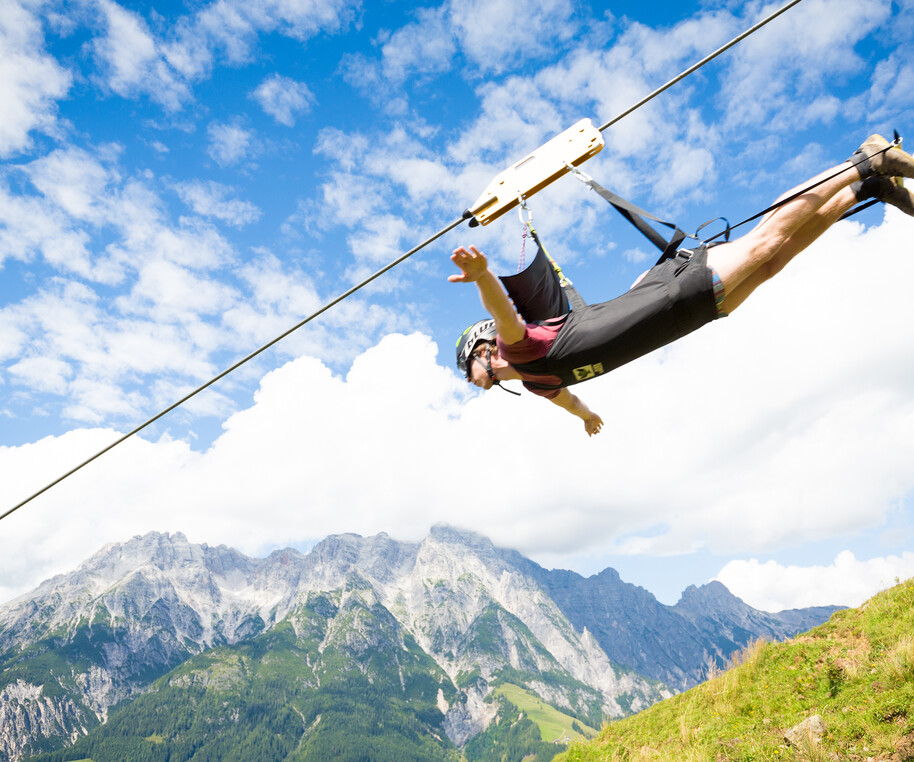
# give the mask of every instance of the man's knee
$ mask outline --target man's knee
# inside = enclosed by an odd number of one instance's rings
[[[773,240],[770,236],[753,232],[735,240],[709,249],[708,254],[708,263],[718,274],[727,291],[731,290],[752,274],[758,271],[776,254],[781,243]]]

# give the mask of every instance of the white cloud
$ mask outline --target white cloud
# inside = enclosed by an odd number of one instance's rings
[[[135,272],[145,263],[166,260],[194,269],[216,268],[229,262],[234,258],[233,245],[206,221],[192,217],[182,217],[175,223],[166,214],[163,201],[147,183],[131,179],[120,188],[110,201],[107,221],[116,227],[120,237],[106,248],[106,253],[117,265]]]
[[[354,20],[359,3],[345,0],[215,0],[202,8],[192,16],[182,18],[176,28],[174,38],[166,47],[169,62],[187,77],[203,77],[212,65],[214,59],[219,53],[234,65],[246,62],[251,58],[259,34],[276,32],[303,42],[321,32],[333,33],[345,28]]]
[[[845,107],[849,111],[861,111],[867,114],[870,124],[887,124],[894,126],[903,114],[910,114],[914,103],[914,65],[908,56],[896,52],[876,63],[872,75],[872,86],[868,92],[848,102]],[[910,24],[914,27],[914,12],[909,12]]]
[[[253,148],[254,131],[246,130],[237,125],[214,122],[209,125],[208,130],[209,142],[208,153],[219,165],[224,167],[236,164],[249,157]]]
[[[0,259],[0,265],[7,258],[30,262],[38,253],[56,267],[83,275],[89,275],[92,269],[90,252],[88,247],[89,237],[85,231],[74,228],[66,214],[39,198],[24,196],[11,192],[9,188],[0,186]]]
[[[415,20],[393,31],[383,31],[378,37],[379,56],[375,59],[357,52],[343,58],[343,70],[347,81],[370,97],[391,116],[402,116],[409,113],[408,100],[400,92],[401,85],[410,80],[426,79],[455,70],[455,64],[469,78],[515,71],[532,60],[548,57],[554,60],[557,49],[574,39],[578,31],[574,22],[574,3],[569,0],[524,0],[520,2],[504,0],[448,0],[435,8],[420,8],[415,11]]]
[[[115,172],[110,171],[103,163],[102,159],[78,147],[54,150],[22,168],[38,191],[70,217],[82,221],[98,224],[104,222],[106,196],[110,196],[110,187],[120,179]]]
[[[914,577],[914,552],[905,552],[900,555],[858,560],[851,551],[842,551],[830,566],[784,566],[773,561],[762,563],[755,559],[731,561],[715,577],[738,597],[755,608],[775,612],[787,609],[821,605],[837,605],[856,607],[878,592],[896,583]]]
[[[498,73],[516,68],[519,62],[554,53],[555,46],[573,38],[578,31],[572,20],[575,5],[569,0],[525,0],[521,2],[510,0],[464,0],[457,2],[448,2],[450,23],[454,27],[465,55],[483,71]]]
[[[275,308],[284,316],[306,315],[316,310],[320,305],[320,297],[310,275],[300,270],[285,272],[281,261],[271,254],[264,252],[260,257],[247,263],[240,274],[250,286],[254,303]],[[287,317],[282,318],[288,321]]]
[[[261,215],[261,210],[249,202],[228,198],[234,192],[233,188],[215,182],[192,181],[178,183],[174,186],[182,200],[192,208],[195,213],[224,221],[236,227],[241,227],[259,219]]]
[[[134,97],[144,93],[170,111],[177,111],[192,98],[192,82],[207,77],[218,60],[223,58],[236,66],[250,60],[260,34],[276,32],[300,41],[306,40],[321,32],[336,33],[353,21],[357,5],[345,0],[297,0],[293,3],[277,0],[217,0],[205,5],[193,14],[181,17],[159,37],[153,34],[142,17],[111,0],[98,0],[105,34],[92,42],[92,49],[104,69],[106,86],[123,97]],[[276,106],[283,117],[303,109],[298,100],[307,93],[299,88],[290,102]]]
[[[265,112],[282,124],[290,127],[294,126],[296,117],[309,111],[315,103],[315,98],[305,83],[296,81],[278,74],[273,74],[262,82],[251,95],[261,106]]]
[[[209,224],[197,217],[180,218],[175,224],[167,216],[165,205],[154,189],[154,175],[123,178],[116,167],[116,150],[106,147],[91,153],[73,146],[58,150],[19,168],[37,190],[37,195],[16,194],[0,186],[0,241],[4,255],[27,261],[39,254],[63,273],[75,273],[96,282],[114,285],[123,283],[130,273],[141,269],[145,263],[165,259],[191,268],[212,268],[223,264],[233,257],[231,245]],[[232,190],[226,186],[192,181],[178,184],[178,189],[199,214],[225,219],[235,224],[254,220],[260,211],[248,203],[225,198]],[[93,243],[102,232],[115,234],[104,249]]]
[[[4,369],[10,394],[17,393],[20,399],[14,408],[18,415],[30,416],[36,407],[62,407],[64,419],[99,424],[113,417],[126,417],[131,423],[150,411],[151,404],[171,403],[174,399],[151,398],[143,381],[150,376],[195,380],[215,373],[211,358],[231,340],[224,330],[207,326],[206,313],[215,311],[233,294],[166,262],[144,267],[128,310],[107,312],[111,305],[105,304],[90,287],[60,279],[46,286],[42,291],[19,302],[0,309],[0,318],[7,327],[8,345],[0,347],[0,354],[11,363]]]
[[[428,74],[447,71],[452,65],[456,46],[453,31],[444,7],[434,9],[419,9],[417,13],[418,21],[405,26],[388,36],[381,47],[381,69],[383,77],[395,83],[400,83],[413,74]]]
[[[815,117],[828,121],[837,114],[836,103],[824,108],[822,102],[811,109],[796,108],[798,103],[814,102],[826,90],[825,83],[832,86],[867,67],[867,63],[854,49],[855,45],[887,20],[892,15],[892,3],[888,0],[810,0],[794,7],[785,15],[743,42],[733,51],[721,97],[727,104],[726,123],[728,130],[738,130],[749,124],[772,123],[784,131],[799,127],[808,128],[812,126],[808,119]],[[754,3],[746,22],[757,20],[774,9],[766,6],[763,13]]]
[[[230,241],[199,215],[171,219],[151,173],[125,178],[120,175],[114,147],[89,151],[69,146],[16,169],[30,181],[32,195],[14,194],[10,188],[0,188],[0,244],[6,256],[29,262],[41,255],[52,268],[53,276],[32,284],[0,309],[0,381],[9,391],[4,414],[29,418],[42,412],[61,411],[65,419],[97,424],[126,417],[132,424],[154,405],[163,406],[229,364],[241,351],[253,349],[283,332],[316,309],[322,299],[308,275],[269,256],[257,256],[242,266]],[[407,322],[402,313],[352,300],[306,333],[289,338],[279,350],[281,357],[306,350],[335,362],[351,360],[378,330],[395,330]],[[257,219],[261,211],[247,202],[232,198],[233,188],[221,184],[189,181],[172,185],[197,214],[240,225]],[[215,395],[206,403],[194,403],[191,416],[227,412],[225,398]]]
[[[651,259],[651,255],[640,248],[636,248],[622,252],[622,256],[628,261],[635,264],[639,264],[643,265]]]
[[[55,135],[58,131],[56,100],[67,95],[73,76],[52,57],[43,52],[43,38],[40,21],[16,0],[6,0],[0,13],[0,103],[4,104],[0,112],[0,158],[7,158],[31,146],[31,134],[34,130]]]
[[[190,269],[165,260],[151,261],[140,269],[137,280],[129,296],[121,300],[121,306],[125,313],[135,312],[149,316],[154,323],[182,323],[208,315],[220,314],[239,297],[233,289],[205,275],[194,273]]]
[[[98,6],[104,16],[105,36],[93,40],[92,47],[106,75],[105,82],[112,91],[124,97],[132,97],[143,92],[169,110],[176,111],[190,98],[190,89],[185,81],[169,64],[158,43],[151,34],[141,16],[127,10],[111,0],[99,0]]]
[[[72,375],[72,369],[69,364],[58,359],[41,357],[37,358],[26,358],[10,366],[9,370],[10,374],[18,378],[20,383],[28,384],[33,390],[62,394],[67,391],[67,381]]]
[[[74,525],[94,522],[107,540],[150,529],[183,530],[199,541],[227,543],[248,551],[311,540],[336,531],[387,532],[404,539],[418,537],[439,520],[483,532],[498,544],[553,558],[615,552],[661,555],[702,549],[739,556],[761,554],[879,528],[914,490],[914,401],[910,387],[914,353],[906,333],[914,315],[907,291],[914,269],[908,250],[912,220],[890,212],[884,225],[864,231],[853,223],[842,223],[731,316],[663,350],[575,390],[607,421],[601,436],[588,440],[578,419],[529,394],[516,398],[496,392],[475,396],[451,368],[437,365],[435,345],[423,335],[390,335],[355,359],[346,377],[336,376],[314,358],[304,356],[266,375],[251,405],[225,421],[223,435],[204,453],[194,455],[177,443],[137,443],[28,507],[0,536],[3,577],[24,580],[25,567],[5,545],[44,532],[81,534]],[[48,452],[95,433],[73,434],[0,453],[0,471],[16,476],[0,486],[0,504],[8,504],[55,470]],[[860,252],[894,277],[880,281],[880,309],[846,309],[860,303]],[[482,461],[502,475],[486,482],[485,494],[441,488],[477,471]],[[33,566],[30,582],[86,555],[98,542],[98,533],[51,564]],[[827,585],[807,600],[793,601],[793,585],[776,600],[789,604],[826,603]],[[251,277],[267,289],[273,262],[268,257]],[[108,508],[126,501],[132,509],[106,520]],[[530,468],[548,450],[549,475]],[[65,448],[72,462],[84,452],[82,446]],[[355,310],[344,319],[366,319]]]

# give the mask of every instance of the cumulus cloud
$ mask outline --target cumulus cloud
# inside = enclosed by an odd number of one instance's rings
[[[142,16],[111,0],[101,0],[97,5],[102,33],[91,42],[91,48],[102,72],[101,80],[108,89],[124,98],[146,95],[169,111],[177,111],[193,98],[192,84],[209,76],[214,66],[222,59],[236,66],[250,60],[261,34],[275,32],[303,42],[321,32],[335,33],[353,22],[357,5],[347,0],[314,2],[278,3],[273,0],[236,1],[220,0],[204,4],[193,13],[178,17],[174,24],[157,33],[152,31]],[[300,82],[293,88],[286,81],[280,90],[266,83],[267,91],[261,96],[269,105],[264,108],[282,122],[307,109],[314,100]]]
[[[117,173],[107,166],[104,156],[91,154],[82,148],[71,147],[52,151],[22,168],[38,191],[70,218],[98,225],[103,222],[106,216],[105,199],[109,196],[112,185],[119,180]]]
[[[67,379],[72,376],[73,371],[69,364],[59,359],[43,357],[37,358],[27,358],[15,363],[9,367],[9,373],[19,379],[19,383],[23,383],[38,391],[62,394],[67,391]]]
[[[195,13],[179,18],[169,37],[162,45],[165,56],[172,67],[188,80],[205,78],[219,61],[225,61],[236,66],[250,61],[255,54],[260,34],[277,33],[302,42],[322,32],[335,33],[348,27],[355,19],[359,3],[352,0],[300,0],[296,2],[278,2],[274,0],[215,0],[201,6]]]
[[[841,0],[837,1],[813,0],[801,4],[790,10],[790,20],[780,19],[746,40],[736,48],[727,72],[722,95],[727,104],[726,125],[728,130],[738,130],[745,125],[766,122],[776,123],[782,130],[810,126],[814,119],[826,123],[840,112],[839,104],[824,95],[823,83],[827,82],[833,85],[869,65],[855,50],[854,46],[889,18],[893,11],[890,0]],[[767,6],[763,10],[751,3],[749,22],[771,11]],[[796,107],[799,102],[809,104],[806,109]]]
[[[761,563],[757,559],[730,561],[716,576],[732,592],[753,607],[772,612],[823,604],[857,607],[874,594],[896,583],[914,577],[914,552],[859,561],[851,551],[842,551],[831,565],[800,566],[796,565],[785,566],[773,561]]]
[[[216,182],[191,181],[178,183],[174,186],[182,200],[192,208],[195,213],[220,220],[236,227],[242,227],[259,219],[262,211],[249,202],[228,197],[235,192],[233,188]]]
[[[187,83],[170,65],[159,44],[150,32],[141,16],[126,9],[111,0],[101,0],[99,4],[105,27],[105,35],[93,41],[92,47],[105,75],[105,84],[114,92],[124,97],[133,97],[138,94],[145,94],[171,111],[178,110],[190,96],[190,89]]]
[[[573,23],[574,5],[568,0],[525,0],[521,2],[471,0],[467,2],[447,2],[435,8],[422,8],[417,11],[416,20],[394,31],[382,34],[380,40],[380,76],[389,82],[400,83],[411,76],[432,74],[450,69],[458,49],[475,70],[490,74],[514,70],[520,64],[547,54],[554,55],[556,46],[574,38],[577,30]]]
[[[122,283],[129,272],[138,270],[148,261],[164,259],[192,267],[212,267],[226,262],[232,247],[213,228],[198,218],[183,218],[173,225],[149,176],[123,177],[117,167],[117,150],[109,147],[92,152],[73,146],[55,151],[16,169],[28,178],[36,193],[14,193],[0,185],[0,237],[5,255],[27,261],[39,254],[64,273],[74,272],[93,281],[114,285]],[[210,217],[233,209],[250,217],[253,211],[247,207],[219,207],[212,195],[220,192],[220,186],[214,186],[208,197]],[[105,248],[92,244],[101,231],[115,234]],[[198,186],[191,184],[190,195],[203,206],[207,203],[204,192],[193,193]]]
[[[62,210],[46,203],[43,199],[19,195],[11,191],[3,182],[0,191],[0,266],[7,258],[28,262],[40,255],[55,266],[68,271],[88,276],[92,271],[91,254],[88,247],[89,237],[85,231],[73,227],[69,218]]]
[[[53,58],[43,51],[43,38],[40,20],[18,2],[11,0],[4,3],[0,19],[0,103],[4,104],[0,112],[0,158],[7,158],[30,147],[32,142],[31,133],[36,131],[52,134],[58,133],[56,101],[66,95],[72,83],[72,75]]]
[[[451,67],[456,47],[456,43],[445,6],[434,9],[420,9],[417,13],[417,21],[402,27],[393,33],[389,33],[381,46],[381,73],[384,78],[395,83],[400,83],[413,74],[422,75],[446,71]]]
[[[19,177],[28,179],[30,195],[0,185],[0,254],[31,264],[43,257],[53,275],[30,283],[19,293],[11,292],[0,309],[0,381],[7,391],[3,413],[27,419],[53,411],[72,421],[95,424],[124,420],[133,424],[155,405],[163,407],[238,358],[240,352],[253,349],[287,330],[327,299],[298,266],[281,262],[267,251],[255,252],[241,265],[233,244],[208,221],[216,218],[236,227],[256,220],[261,212],[251,204],[233,197],[233,187],[196,180],[170,184],[194,211],[174,219],[160,195],[153,175],[122,176],[114,149],[87,150],[73,147],[52,152],[15,170]],[[351,360],[378,330],[394,330],[407,324],[401,312],[352,300],[304,335],[292,337],[279,349],[281,358],[306,350],[335,362]],[[218,398],[215,404],[195,404],[193,415],[227,414],[231,408]]]
[[[0,543],[18,543],[41,532],[75,537],[72,549],[44,565],[27,566],[1,544],[4,577],[27,585],[94,550],[75,524],[105,526],[105,539],[153,529],[185,531],[197,541],[224,542],[253,553],[278,545],[302,543],[339,531],[386,532],[412,540],[440,521],[480,531],[502,545],[554,559],[610,552],[661,556],[701,549],[745,557],[878,528],[914,490],[914,399],[909,388],[914,356],[905,331],[914,317],[906,289],[914,270],[907,248],[912,221],[890,213],[885,224],[865,231],[853,223],[841,223],[731,317],[576,390],[607,422],[599,438],[587,439],[579,420],[533,395],[473,394],[454,371],[436,363],[437,347],[424,335],[390,335],[355,359],[345,376],[337,375],[315,358],[304,355],[264,376],[252,403],[226,420],[223,434],[203,453],[179,442],[137,442],[21,511],[0,536]],[[0,487],[5,505],[54,474],[61,461],[76,460],[100,433],[87,430],[0,452],[0,471],[16,475]],[[765,608],[830,603],[838,582],[811,582],[806,599],[769,582],[765,600],[737,578],[753,579],[754,567],[737,565],[721,572],[721,579],[751,603]],[[880,310],[845,310],[842,305],[860,303],[856,263],[863,251],[896,277],[880,282]],[[442,488],[492,455],[497,446],[500,478],[487,482],[485,496]],[[268,289],[270,261],[249,276]],[[127,501],[132,509],[106,519],[108,510]],[[548,451],[549,474],[536,466]]]
[[[294,126],[296,117],[310,110],[315,102],[315,98],[305,83],[296,81],[278,74],[273,74],[262,82],[252,94],[253,98],[259,103],[265,112],[274,118],[277,122],[290,127]]]
[[[254,132],[243,128],[236,124],[214,122],[209,125],[208,129],[209,145],[207,150],[209,155],[221,166],[229,166],[240,162],[249,157],[253,149]]]
[[[453,25],[465,55],[485,72],[501,72],[514,69],[518,62],[553,53],[556,46],[574,37],[578,29],[571,23],[575,5],[569,0],[526,0],[522,2],[475,0],[449,3],[449,21]]]

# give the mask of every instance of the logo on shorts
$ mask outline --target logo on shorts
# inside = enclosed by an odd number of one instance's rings
[[[603,374],[604,370],[601,363],[593,363],[595,364],[588,365],[573,369],[572,373],[577,381],[583,381],[594,377]]]

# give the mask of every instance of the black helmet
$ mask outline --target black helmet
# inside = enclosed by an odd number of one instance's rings
[[[486,319],[475,323],[467,328],[461,335],[456,346],[456,357],[457,367],[470,379],[470,357],[478,343],[494,341],[496,337],[495,321],[491,319]]]

